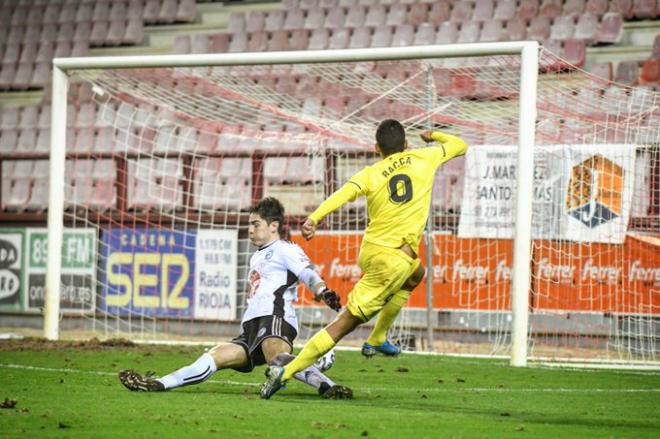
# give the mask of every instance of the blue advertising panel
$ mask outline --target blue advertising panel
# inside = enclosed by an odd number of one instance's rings
[[[99,277],[102,287],[99,308],[104,312],[115,315],[129,316],[192,318],[194,316],[195,254],[197,232],[141,228],[105,230],[101,236],[101,261]]]

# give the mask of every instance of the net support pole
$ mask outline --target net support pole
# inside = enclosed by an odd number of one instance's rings
[[[433,306],[433,262],[432,258],[433,252],[433,202],[431,199],[425,234],[427,275],[426,276],[426,300],[427,310],[426,314],[427,324],[427,336],[428,344],[427,351],[433,352],[434,337]],[[427,102],[427,111],[431,111],[434,106],[435,88],[431,68],[428,68],[426,74]],[[427,129],[430,130],[433,128],[430,116],[427,122]]]
[[[513,254],[513,271],[511,287],[512,315],[511,348],[511,366],[523,367],[527,365],[527,341],[529,315],[530,267],[532,219],[534,149],[535,137],[536,109],[536,94],[538,74],[538,43],[529,43],[522,47],[521,55],[519,121],[517,171],[516,212],[514,245]]]
[[[65,167],[66,115],[68,88],[68,79],[66,73],[54,65],[52,92],[51,137],[51,145],[49,161],[49,194],[48,217],[48,245],[44,321],[44,338],[51,340],[57,340],[59,335],[61,252],[63,236],[64,180]]]

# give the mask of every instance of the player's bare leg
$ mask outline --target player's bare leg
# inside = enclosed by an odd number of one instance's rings
[[[387,339],[387,333],[399,314],[402,308],[407,302],[411,293],[418,284],[423,280],[425,274],[425,270],[420,264],[410,277],[405,282],[400,291],[396,292],[385,305],[378,315],[375,326],[361,350],[362,355],[369,358],[379,353],[388,356],[398,356],[401,352],[401,347],[391,344]]]
[[[351,399],[353,394],[352,390],[344,386],[338,385],[319,370],[314,364],[294,375],[295,379],[316,389],[321,397],[328,399]],[[262,346],[262,350],[268,365],[281,367],[291,362],[296,357],[291,354],[291,346],[280,338],[272,337],[263,341]]]
[[[142,375],[132,370],[124,370],[119,372],[119,379],[126,388],[133,391],[163,391],[194,384],[198,384],[207,380],[218,370],[245,366],[248,361],[245,351],[241,346],[231,343],[217,345],[208,352],[201,355],[196,361],[161,378],[156,378],[148,374]]]
[[[335,319],[322,330],[313,336],[305,345],[302,350],[295,359],[285,367],[279,366],[271,366],[266,372],[267,380],[262,387],[261,396],[264,399],[268,399],[281,388],[283,387],[285,382],[287,381],[297,373],[304,370],[315,362],[319,358],[335,346],[338,341],[351,332],[358,326],[364,322],[350,313],[346,308],[335,317]]]

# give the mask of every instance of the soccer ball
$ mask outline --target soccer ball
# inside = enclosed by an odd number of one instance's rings
[[[334,365],[335,361],[335,354],[334,349],[332,349],[316,361],[315,366],[322,372],[329,370]]]

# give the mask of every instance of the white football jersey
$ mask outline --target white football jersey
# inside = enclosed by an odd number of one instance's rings
[[[282,240],[277,240],[255,252],[250,259],[247,294],[247,308],[242,320],[242,323],[257,317],[275,315],[283,318],[298,331],[297,319],[292,302],[297,299],[297,286],[299,274],[307,267],[311,267],[311,262],[305,253],[298,245]]]

